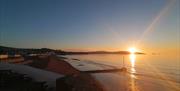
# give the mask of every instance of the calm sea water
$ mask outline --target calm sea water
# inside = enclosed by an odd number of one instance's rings
[[[71,55],[65,56],[72,59],[80,59],[78,60],[89,62],[101,64],[115,67],[120,68],[124,66],[128,68],[128,72],[137,76],[142,76],[151,78],[156,79],[161,79],[171,81],[179,84],[180,82],[180,61],[179,57],[162,55],[135,55],[133,54],[129,55],[111,54],[99,54],[97,55],[95,54],[91,55]],[[123,62],[124,59],[124,64]]]

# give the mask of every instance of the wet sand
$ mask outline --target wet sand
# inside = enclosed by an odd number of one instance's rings
[[[42,69],[57,73],[61,74],[66,75],[78,74],[79,72],[79,71],[63,60],[58,58],[54,55],[50,55],[52,56],[38,57],[34,59],[33,58],[33,62],[29,64],[28,65],[33,67]]]

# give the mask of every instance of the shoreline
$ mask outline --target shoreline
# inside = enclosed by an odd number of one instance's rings
[[[36,69],[38,69],[62,75],[65,77],[57,78],[55,82],[57,91],[61,90],[64,91],[72,91],[75,89],[78,91],[145,91],[143,90],[152,91],[159,91],[159,90],[161,86],[164,91],[178,91],[180,88],[176,86],[180,83],[174,83],[166,79],[155,79],[151,77],[138,75],[136,74],[130,74],[127,72],[123,72],[119,69],[118,69],[114,71],[109,70],[109,68],[116,68],[107,65],[91,63],[92,62],[85,62],[81,60],[73,58],[69,58],[63,57],[56,55],[47,55],[45,56],[39,56],[31,58],[30,58],[32,62],[31,62],[25,65],[30,66]],[[95,66],[97,66],[97,68],[95,68],[96,70],[90,68]],[[175,86],[167,85],[169,84],[173,84]],[[108,69],[108,71],[106,70],[101,70],[104,69]],[[51,78],[53,77],[48,76]],[[98,68],[100,68],[100,69],[96,69]],[[86,68],[88,69],[83,69]],[[84,70],[79,70],[82,69]],[[144,83],[146,84],[141,84]]]
[[[55,55],[49,55],[51,56],[47,56],[43,58],[37,59],[39,60],[34,61],[34,63],[28,64],[30,66],[41,69],[53,72],[60,74],[65,75],[65,77],[59,79],[58,78],[56,83],[57,85],[60,84],[58,85],[66,84],[66,86],[65,87],[59,86],[55,87],[59,90],[63,90],[62,89],[66,91],[66,90],[71,88],[72,85],[73,87],[73,89],[77,89],[79,91],[84,91],[85,88],[86,90],[87,91],[106,91],[102,85],[89,73],[85,73],[81,71],[80,71],[67,62],[62,59],[64,58],[58,57]],[[72,90],[67,90],[70,91]]]

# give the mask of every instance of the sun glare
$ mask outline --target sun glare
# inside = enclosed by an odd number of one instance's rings
[[[133,54],[136,52],[136,48],[135,47],[131,47],[130,49],[129,47],[129,51],[132,55]]]

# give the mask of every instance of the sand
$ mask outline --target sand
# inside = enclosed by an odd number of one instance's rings
[[[66,75],[64,76],[66,77],[60,78],[56,81],[56,89],[58,89],[57,91],[89,91],[105,91],[99,82],[96,80],[94,78],[91,74],[86,73],[82,73],[82,72],[75,68],[70,64],[67,62],[62,59],[64,58],[60,58],[54,55],[50,55],[52,56],[48,56],[39,58],[35,58],[33,62],[28,65],[30,66],[41,69],[57,73],[62,75]]]

